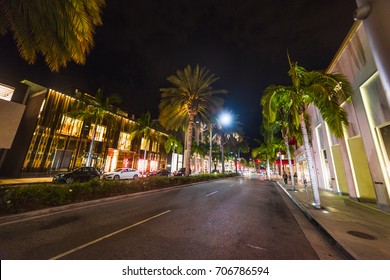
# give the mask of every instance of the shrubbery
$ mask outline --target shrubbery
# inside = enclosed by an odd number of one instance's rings
[[[20,186],[7,186],[0,188],[0,215],[20,213],[35,210],[74,203],[102,198],[128,194],[158,189],[192,183],[227,177],[235,176],[235,174],[203,174],[199,175],[186,177],[161,177],[159,176],[128,181],[124,180],[120,181],[93,180],[84,183],[78,182],[70,184],[51,184],[45,183]]]

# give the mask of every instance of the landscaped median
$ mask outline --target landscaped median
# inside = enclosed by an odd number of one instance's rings
[[[70,184],[57,184],[45,183],[29,185],[15,186],[5,186],[0,189],[0,215],[14,214],[19,213],[80,202],[103,198],[153,190],[193,183],[228,177],[236,176],[236,174],[202,174],[188,177],[165,177],[157,176],[135,180],[110,181],[98,179],[83,183],[77,182]]]

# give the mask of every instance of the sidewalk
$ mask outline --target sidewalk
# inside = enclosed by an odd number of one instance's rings
[[[315,224],[348,259],[367,260],[390,260],[390,213],[380,210],[374,205],[360,203],[350,199],[349,196],[338,195],[328,191],[320,190],[321,209],[315,209],[312,204],[313,198],[310,186],[307,193],[303,186],[296,186],[296,191],[293,190],[291,185],[285,185],[282,180],[275,181],[300,208],[313,224]]]

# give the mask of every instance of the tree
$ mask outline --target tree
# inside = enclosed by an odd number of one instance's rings
[[[138,138],[139,140],[139,153],[141,153],[142,145],[142,139],[144,139],[145,143],[144,155],[143,159],[144,159],[143,173],[145,174],[146,170],[146,161],[148,146],[147,148],[148,142],[151,138],[152,125],[152,121],[150,112],[148,112],[143,114],[137,119],[136,124],[136,125],[132,127],[132,131],[130,132],[131,138],[131,139]]]
[[[281,135],[284,141],[285,148],[287,155],[289,167],[291,172],[293,171],[289,142],[291,136],[297,137],[300,139],[301,132],[294,125],[291,119],[288,108],[289,104],[289,100],[285,99],[289,96],[284,95],[280,95],[275,97],[272,101],[276,104],[275,111],[276,114],[274,122],[281,126],[280,127]],[[262,98],[261,102],[266,108],[270,105],[265,103],[270,99],[264,100]],[[263,118],[266,119],[266,122],[269,126],[269,121],[263,110]],[[295,191],[295,184],[294,180],[291,180],[292,186]],[[270,90],[274,89],[271,85]],[[268,87],[265,91],[266,92],[268,91]]]
[[[71,111],[66,115],[77,118],[84,121],[90,121],[94,126],[90,145],[89,150],[87,162],[86,166],[91,166],[94,144],[98,125],[102,125],[104,121],[107,124],[116,124],[116,117],[111,113],[115,113],[115,110],[113,104],[120,103],[121,101],[120,97],[115,94],[110,95],[105,99],[103,99],[103,91],[99,88],[94,96],[83,93],[81,97],[80,96],[80,101],[86,105],[86,107],[80,108],[76,108]]]
[[[225,171],[224,161],[225,159],[224,152],[224,147],[228,142],[229,138],[233,138],[235,134],[242,134],[242,124],[238,119],[239,116],[231,111],[227,109],[226,109],[221,113],[221,117],[226,116],[229,118],[228,123],[223,123],[223,120],[218,120],[217,123],[217,128],[216,134],[218,135],[220,147],[221,154],[222,172],[223,174]]]
[[[235,133],[233,133],[227,137],[227,150],[231,152],[234,156],[235,166],[235,170],[236,174],[238,172],[237,167],[237,161],[240,157],[240,152],[247,153],[250,151],[249,145],[242,134],[234,132]]]
[[[342,103],[350,99],[353,93],[352,87],[345,76],[335,73],[329,73],[325,74],[318,71],[308,71],[296,63],[292,63],[288,56],[290,69],[288,73],[292,82],[292,86],[278,86],[272,85],[266,88],[262,99],[263,113],[271,123],[276,119],[278,107],[281,105],[281,100],[285,109],[291,117],[291,121],[296,128],[301,127],[306,156],[308,162],[310,178],[314,197],[314,203],[316,208],[321,208],[317,178],[311,153],[307,128],[305,121],[305,111],[308,105],[312,104],[316,106],[327,124],[331,133],[340,138],[343,136],[343,126],[348,127],[348,118],[347,114],[340,105]]]
[[[263,143],[257,140],[260,146],[257,147],[252,150],[252,158],[258,158],[264,161],[265,160],[267,164],[267,177],[269,181],[271,177],[270,170],[270,162],[276,160],[277,151],[281,149],[282,147],[281,143],[279,138],[275,137],[275,135],[280,128],[280,124],[277,122],[270,123],[267,119],[263,119],[263,126],[261,131],[264,141]]]
[[[87,56],[94,44],[94,35],[96,27],[102,25],[101,9],[105,6],[105,0],[78,0],[56,1],[6,0],[0,0],[0,34],[4,36],[7,32],[11,32],[15,41],[21,57],[30,64],[35,63],[38,54],[44,56],[46,63],[52,71],[58,71],[61,67],[65,67],[69,61],[73,61],[78,64],[84,64]]]
[[[226,93],[226,90],[213,90],[212,84],[219,79],[214,74],[210,74],[208,70],[197,65],[193,70],[189,64],[183,71],[178,70],[175,75],[170,76],[166,79],[176,87],[169,88],[161,88],[162,98],[159,105],[160,111],[159,119],[161,124],[168,130],[177,130],[181,127],[186,133],[186,141],[184,157],[184,165],[186,169],[185,175],[188,176],[190,168],[190,158],[195,120],[197,116],[202,120],[208,122],[210,116],[223,106],[223,100],[215,95],[221,93]]]

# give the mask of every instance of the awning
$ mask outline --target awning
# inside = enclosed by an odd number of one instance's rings
[[[283,159],[282,161],[282,165],[288,165],[289,164],[288,159]],[[280,161],[278,158],[276,161],[275,159],[275,164],[280,165]],[[294,160],[292,158],[291,160],[291,164],[294,164]]]

